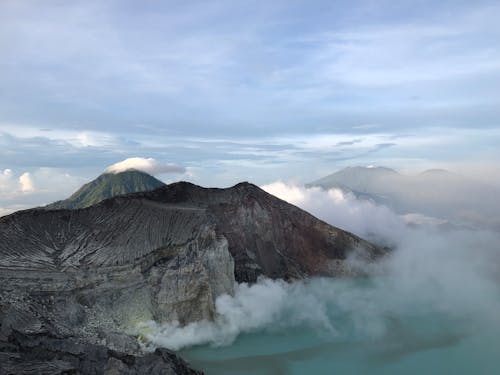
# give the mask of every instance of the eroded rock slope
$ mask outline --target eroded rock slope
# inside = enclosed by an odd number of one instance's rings
[[[333,276],[348,275],[352,273],[345,260],[352,251],[370,260],[383,253],[379,248],[351,234],[328,225],[294,206],[282,201],[251,184],[243,183],[228,189],[206,189],[182,181],[147,193],[138,193],[109,199],[89,208],[74,210],[27,210],[0,219],[0,353],[12,367],[30,360],[36,365],[44,355],[33,357],[27,347],[39,345],[45,356],[55,363],[56,373],[67,365],[85,373],[84,366],[68,359],[68,355],[84,358],[87,350],[98,350],[103,359],[98,366],[103,370],[109,363],[134,371],[145,355],[135,341],[126,335],[137,323],[149,320],[186,322],[214,318],[216,296],[233,292],[234,282],[254,282],[261,275],[273,278],[293,279],[316,275]],[[175,358],[161,352],[147,355],[154,356],[160,367]],[[79,354],[63,354],[57,340],[68,340],[73,352],[84,351]]]

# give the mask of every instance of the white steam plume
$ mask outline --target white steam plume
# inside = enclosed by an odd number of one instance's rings
[[[339,189],[324,190],[318,187],[306,187],[279,181],[260,187],[269,193],[274,195],[307,211],[330,224],[369,239],[390,240],[394,241],[399,233],[406,230],[406,223],[396,214],[385,206],[379,206],[367,200],[359,200],[352,194],[346,193]]]
[[[439,233],[419,230],[409,231],[397,251],[376,267],[368,266],[367,270],[374,276],[370,280],[314,278],[309,280],[289,283],[279,280],[260,279],[255,285],[239,284],[234,296],[222,295],[216,301],[217,316],[214,322],[204,321],[191,323],[183,327],[176,323],[162,324],[148,322],[138,328],[137,332],[144,336],[152,347],[161,346],[176,350],[194,345],[209,344],[217,346],[230,344],[242,333],[266,331],[285,331],[291,328],[307,327],[328,340],[347,341],[358,340],[362,342],[389,339],[401,330],[408,341],[413,342],[412,335],[421,335],[420,328],[428,324],[428,319],[432,319],[433,323],[447,325],[441,333],[460,337],[490,330],[500,330],[500,294],[498,270],[500,265],[500,255],[495,245],[500,239],[499,234],[470,232]],[[424,322],[414,328],[414,322]]]
[[[280,280],[261,279],[258,283],[250,286],[244,283],[236,286],[235,296],[223,295],[216,300],[217,319],[213,322],[205,321],[195,322],[182,327],[177,323],[159,325],[154,322],[148,322],[138,328],[148,340],[155,344],[176,350],[190,345],[209,343],[217,345],[229,345],[241,332],[249,332],[272,326],[277,327],[283,322],[283,326],[305,324],[316,326],[320,329],[326,328],[333,331],[330,325],[324,303],[316,296],[308,294],[306,285],[302,283],[289,284]]]
[[[329,340],[394,340],[396,346],[406,339],[412,346],[419,338],[414,335],[422,335],[421,328],[435,325],[440,335],[460,337],[493,330],[500,333],[500,277],[497,272],[500,268],[499,233],[468,230],[441,231],[430,227],[409,228],[400,217],[388,209],[337,190],[324,191],[317,188],[305,188],[278,182],[262,188],[309,211],[323,219],[358,234],[376,232],[396,244],[397,248],[391,255],[375,265],[360,263],[360,259],[353,259],[353,267],[364,267],[370,279],[339,279],[317,278],[290,283],[279,280],[260,279],[255,285],[239,284],[233,296],[223,295],[216,300],[216,318],[214,322],[202,321],[182,326],[176,323],[159,324],[155,322],[147,322],[137,328],[137,332],[144,336],[151,347],[162,346],[176,350],[195,345],[229,345],[242,333],[281,330],[285,332],[291,328],[304,328],[315,331]]]
[[[416,339],[414,335],[422,335],[421,328],[436,325],[442,334],[459,337],[494,330],[500,334],[500,252],[497,245],[500,241],[500,233],[466,230],[437,230],[433,226],[409,228],[400,217],[388,209],[337,190],[324,191],[318,188],[307,188],[281,183],[274,183],[263,188],[279,197],[310,211],[324,220],[359,234],[371,232],[384,236],[398,246],[392,254],[375,264],[365,264],[358,259],[352,259],[352,267],[363,267],[370,279],[339,279],[317,278],[290,283],[279,280],[260,279],[255,285],[240,284],[236,288],[234,296],[222,295],[216,301],[216,318],[214,322],[202,321],[182,326],[176,323],[159,324],[155,322],[145,322],[136,332],[145,337],[151,347],[162,346],[175,350],[200,344],[228,345],[243,333],[304,328],[337,341],[367,341],[393,339],[397,347],[405,339],[413,346]],[[410,335],[402,338],[396,335]]]

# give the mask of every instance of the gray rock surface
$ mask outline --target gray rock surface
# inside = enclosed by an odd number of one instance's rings
[[[149,353],[142,355],[135,355],[124,352],[115,351],[103,345],[95,345],[69,338],[60,338],[47,335],[26,335],[14,331],[8,338],[9,342],[0,341],[0,374],[28,374],[33,375],[79,374],[132,375],[153,374],[172,375],[177,374],[188,375],[202,374],[202,372],[191,369],[188,364],[171,351],[164,349],[158,349],[153,353]]]
[[[383,254],[383,250],[352,234],[329,225],[306,212],[269,194],[256,186],[246,182],[227,189],[207,189],[184,182],[180,182],[146,193],[140,193],[129,196],[137,199],[141,198],[165,204],[203,208],[216,225],[216,232],[227,239],[230,252],[235,262],[235,279],[239,282],[255,282],[260,275],[288,280],[317,275],[326,276],[341,276],[352,275],[353,271],[346,260],[353,250],[360,256],[371,260]]]
[[[126,329],[138,322],[152,319],[157,321],[178,320],[183,322],[213,317],[215,297],[224,293],[232,293],[234,283],[233,260],[228,251],[227,240],[215,234],[215,225],[207,216],[204,209],[163,205],[141,199],[117,199],[88,209],[69,211],[26,211],[0,220],[0,263],[2,290],[22,290],[28,293],[44,294],[53,298],[52,313],[66,322],[71,320],[71,326],[81,325],[86,329],[105,326],[115,329]]]
[[[299,209],[266,193],[254,185],[243,183],[228,189],[206,189],[187,183],[175,183],[148,193],[138,193],[109,199],[89,208],[74,210],[28,210],[0,218],[0,353],[3,373],[35,373],[36,369],[48,373],[190,373],[186,365],[171,353],[164,351],[145,354],[134,339],[127,335],[138,323],[150,320],[159,322],[178,321],[182,324],[203,319],[213,319],[215,312],[215,300],[220,294],[233,293],[234,282],[253,282],[261,275],[289,280],[314,275],[340,276],[353,274],[346,260],[352,250],[371,260],[382,254],[382,250],[351,234],[330,226]]]

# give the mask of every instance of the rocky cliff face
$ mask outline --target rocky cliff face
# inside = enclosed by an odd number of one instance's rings
[[[87,374],[86,366],[112,369],[127,366],[128,371],[141,371],[144,355],[135,341],[124,335],[140,322],[149,320],[186,322],[214,318],[214,300],[221,294],[233,292],[234,283],[244,281],[253,282],[261,275],[273,278],[295,279],[313,275],[339,276],[352,273],[345,261],[351,250],[371,259],[382,253],[380,249],[346,232],[330,226],[299,209],[266,193],[254,185],[244,183],[228,189],[206,189],[187,183],[176,183],[153,191],[112,198],[89,208],[77,210],[27,210],[0,219],[0,353],[13,367],[28,360],[36,364],[43,358],[50,358],[59,374],[63,368],[75,368]],[[149,354],[151,362],[171,366],[174,357],[164,352]],[[99,352],[100,363],[91,364],[70,360],[74,356],[84,359],[88,350]],[[40,358],[31,354],[30,346],[40,346]],[[69,352],[61,349],[61,340],[69,340]]]
[[[355,250],[359,255],[368,259],[374,259],[383,253],[381,249],[352,234],[331,226],[300,209],[267,193],[251,183],[241,183],[229,189],[205,189],[182,181],[148,193],[134,195],[133,198],[150,200],[164,204],[178,205],[202,208],[216,225],[216,232],[227,239],[230,252],[235,262],[235,279],[239,282],[253,282],[261,275],[272,278],[296,279],[314,275],[329,276],[345,276],[353,273],[345,259]]]

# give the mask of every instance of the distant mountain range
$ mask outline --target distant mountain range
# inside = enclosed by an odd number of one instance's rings
[[[91,206],[111,197],[132,193],[150,191],[160,187],[165,186],[165,184],[147,173],[135,170],[130,170],[118,173],[104,173],[94,180],[84,185],[67,199],[55,202],[46,206],[46,208],[53,209],[70,209],[85,208]]]
[[[500,229],[500,205],[499,201],[500,189],[496,187],[487,185],[443,169],[431,169],[414,176],[404,175],[392,169],[384,167],[348,167],[318,180],[311,182],[306,186],[318,186],[326,189],[337,188],[350,193],[361,199],[368,199],[380,204],[388,206],[398,213],[402,214],[417,213],[437,218],[441,218],[458,223],[469,224],[496,229]]]

